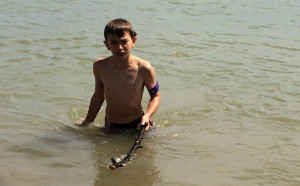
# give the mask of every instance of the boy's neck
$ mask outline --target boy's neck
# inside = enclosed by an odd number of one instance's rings
[[[128,57],[123,59],[117,58],[113,56],[112,57],[112,65],[117,68],[125,68],[131,66],[132,60],[131,61],[132,57],[130,54]]]

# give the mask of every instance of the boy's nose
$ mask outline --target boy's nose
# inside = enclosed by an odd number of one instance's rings
[[[122,44],[119,44],[118,47],[119,49],[123,49],[123,48]]]

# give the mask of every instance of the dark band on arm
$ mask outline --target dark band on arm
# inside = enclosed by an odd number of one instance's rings
[[[150,95],[154,95],[158,92],[159,88],[159,85],[157,81],[156,80],[156,84],[152,89],[148,90]]]

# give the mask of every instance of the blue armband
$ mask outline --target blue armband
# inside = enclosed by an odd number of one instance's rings
[[[159,85],[157,81],[156,80],[156,84],[152,89],[148,90],[150,95],[154,95],[158,92],[159,88]]]

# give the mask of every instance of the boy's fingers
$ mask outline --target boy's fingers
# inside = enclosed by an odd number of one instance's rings
[[[79,120],[76,122],[74,122],[74,126],[75,125],[79,127],[84,127],[88,126],[91,122],[86,122],[84,119],[83,121]]]
[[[82,123],[77,122],[73,124],[76,126],[79,127],[83,127]]]
[[[148,123],[146,123],[147,125],[145,130],[147,130],[145,131],[149,130],[150,124]]]
[[[145,130],[148,130],[150,125],[149,126],[150,122],[145,122],[146,123],[140,125],[144,125],[142,126],[146,127]]]
[[[146,126],[146,130],[148,130],[149,126],[149,122],[142,123],[141,121],[141,123],[137,125],[137,129],[140,130],[141,130],[141,129],[145,124]]]
[[[82,123],[83,122],[79,120],[73,123],[75,125],[81,125]]]

